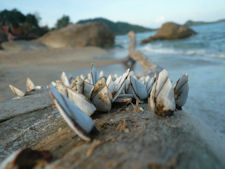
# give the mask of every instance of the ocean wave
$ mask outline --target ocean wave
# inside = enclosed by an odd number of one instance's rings
[[[145,52],[150,52],[156,54],[168,54],[181,55],[198,56],[204,56],[209,57],[220,58],[225,59],[225,53],[213,53],[206,50],[208,49],[187,49],[183,50],[174,48],[168,48],[162,47],[158,45],[159,46],[144,45],[146,46],[142,46],[140,49]]]
[[[157,48],[150,46],[146,46],[148,45],[141,47],[141,50],[154,53],[159,54],[175,54],[179,52],[171,48]]]

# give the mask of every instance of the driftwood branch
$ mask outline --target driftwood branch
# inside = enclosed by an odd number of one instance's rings
[[[141,74],[148,74],[153,72],[157,72],[162,69],[157,65],[153,63],[143,54],[138,50],[136,48],[136,37],[135,33],[131,31],[131,32],[128,33],[130,40],[128,51],[128,55],[123,61],[124,64],[128,67],[134,68],[133,67],[135,63],[139,63],[144,69],[143,73]]]
[[[39,110],[49,106],[50,105],[54,104],[53,103],[47,91],[46,90],[42,92],[43,93],[28,96],[23,98],[24,99],[16,98],[9,101],[1,102],[0,103],[0,108],[1,106],[0,113],[0,122],[4,121],[17,116],[37,110]]]

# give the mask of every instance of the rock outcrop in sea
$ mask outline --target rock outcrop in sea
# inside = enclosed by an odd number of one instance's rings
[[[88,46],[109,47],[110,47],[115,44],[114,43],[114,35],[112,31],[104,24],[95,22],[95,23],[76,24],[72,24],[64,28],[57,30],[52,31],[46,34],[37,40],[39,42],[50,47],[58,48],[63,47],[74,47],[79,46],[83,47]]]
[[[196,34],[196,32],[190,28],[185,26],[180,25],[172,22],[166,22],[168,23],[164,23],[154,36],[150,36],[149,38],[145,39],[142,40],[142,43],[146,43],[157,40],[173,40],[186,38]]]

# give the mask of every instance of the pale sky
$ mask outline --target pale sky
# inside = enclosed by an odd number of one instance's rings
[[[51,27],[55,25],[57,19],[64,15],[69,15],[72,22],[76,22],[81,19],[84,19],[98,17],[103,17],[109,19],[113,21],[123,21],[135,24],[137,24],[153,28],[159,27],[163,22],[168,21],[173,21],[179,23],[183,23],[190,19],[195,20],[208,21],[212,21],[220,19],[225,18],[225,0],[0,0],[0,10],[8,9],[9,10],[15,8],[26,14],[29,13],[38,13],[41,18],[41,25],[48,25]]]

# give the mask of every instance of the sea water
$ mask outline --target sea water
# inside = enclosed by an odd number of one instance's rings
[[[183,40],[165,41],[157,41],[145,44],[140,44],[141,40],[155,34],[155,32],[140,33],[136,34],[137,44],[137,49],[143,53],[153,62],[168,70],[170,77],[174,84],[184,73],[189,73],[189,96],[187,102],[184,107],[185,110],[200,120],[209,127],[220,137],[225,140],[225,23],[215,24],[205,25],[192,27],[197,33],[197,35],[191,37]],[[123,58],[128,55],[128,51],[129,39],[127,35],[116,36],[116,43],[115,48],[111,50],[110,55],[104,57]],[[117,71],[121,70],[122,68],[118,66]],[[135,70],[139,71],[140,67]]]

